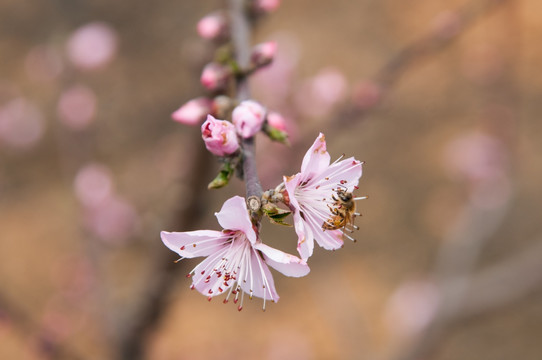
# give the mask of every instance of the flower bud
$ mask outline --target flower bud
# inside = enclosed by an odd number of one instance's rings
[[[208,114],[212,113],[212,100],[204,97],[200,97],[198,98],[192,99],[184,104],[171,115],[172,119],[183,124],[190,125],[196,125],[200,123],[205,119]]]
[[[265,108],[257,102],[250,100],[241,102],[233,111],[232,116],[233,125],[234,124],[238,134],[245,138],[253,137],[257,132],[261,130],[265,117]]]
[[[218,156],[225,156],[234,153],[239,147],[239,145],[234,125],[227,121],[215,119],[212,115],[208,115],[206,120],[202,125],[201,129],[202,133],[202,137],[205,143],[206,148],[212,153]]]
[[[259,44],[253,48],[251,55],[251,60],[252,64],[256,67],[261,67],[269,64],[273,61],[277,48],[277,43],[273,41],[263,43]]]
[[[198,33],[201,37],[205,39],[212,40],[218,39],[226,37],[228,30],[228,22],[226,17],[223,12],[214,12],[207,15],[200,19],[197,25],[197,29]]]
[[[280,113],[271,111],[267,115],[267,120],[270,126],[282,131],[286,131],[286,125],[287,121],[286,120]]]
[[[224,88],[227,84],[228,79],[231,73],[229,68],[218,63],[208,63],[204,68],[201,76],[200,81],[204,87],[211,91],[220,90]]]
[[[276,10],[280,5],[281,1],[279,0],[254,0],[254,8],[258,11],[264,13],[272,12]]]

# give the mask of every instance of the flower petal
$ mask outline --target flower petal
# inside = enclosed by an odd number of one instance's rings
[[[326,144],[324,135],[321,132],[318,137],[310,148],[304,156],[301,168],[301,172],[304,176],[305,179],[310,178],[314,174],[318,174],[325,170],[329,166],[330,160],[330,156],[326,149]]]
[[[218,213],[215,213],[219,223],[224,229],[237,230],[244,232],[251,243],[255,243],[257,237],[248,214],[245,199],[239,196],[235,196],[225,201],[221,209]]]
[[[210,230],[197,230],[199,231],[181,232],[170,232],[162,231],[160,235],[163,242],[169,249],[177,253],[181,256],[186,258],[190,258],[202,256],[208,256],[222,249],[229,237],[222,232]]]
[[[346,188],[346,191],[350,192],[354,191],[354,186],[357,186],[362,175],[362,163],[354,158],[352,157],[337,162],[331,165],[320,174],[311,179],[311,184],[316,186],[318,184],[322,189],[327,188],[336,188],[339,183]]]
[[[306,262],[297,257],[271,247],[262,243],[260,243],[254,246],[256,249],[261,251],[267,264],[283,274],[287,276],[296,277],[301,277],[307,275],[310,271],[310,269]]]
[[[192,277],[193,281],[192,286],[201,293],[206,296],[214,296],[222,294],[233,285],[236,283],[233,281],[225,281],[223,272],[214,270],[219,268],[222,261],[222,258],[227,251],[226,247],[223,251],[219,251],[214,254],[209,256],[194,268]]]
[[[272,275],[267,265],[255,249],[253,248],[250,257],[250,264],[247,264],[248,270],[246,274],[239,278],[239,283],[243,291],[253,296],[271,300],[278,302],[279,297],[276,291]]]

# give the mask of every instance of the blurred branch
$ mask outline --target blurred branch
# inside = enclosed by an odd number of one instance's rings
[[[135,309],[131,312],[130,321],[121,332],[123,336],[119,344],[119,359],[134,360],[143,359],[147,336],[157,327],[160,320],[168,309],[167,303],[171,293],[176,287],[172,285],[176,282],[176,278],[185,267],[184,263],[175,263],[171,258],[171,252],[160,246],[154,255],[153,264],[146,282],[146,288],[139,295]],[[186,172],[187,177],[182,180],[191,193],[182,192],[178,207],[171,229],[184,229],[194,226],[201,217],[206,204],[204,194],[207,190],[205,179],[210,176],[210,154],[200,142],[198,137],[194,136],[195,139],[187,144],[184,150],[193,155],[190,163],[182,165],[192,170]]]
[[[401,77],[405,73],[420,60],[435,54],[449,46],[475,24],[481,18],[510,0],[484,0],[480,1],[471,1],[462,8],[449,13],[449,18],[445,24],[441,25],[442,29],[433,29],[400,50],[378,70],[373,83],[378,89],[377,99],[372,103],[366,106],[351,103],[339,110],[337,116],[332,120],[331,124],[351,125],[364,117],[378,105],[389,92]],[[330,130],[338,130],[344,128],[340,126],[332,126]]]
[[[0,323],[4,322],[10,324],[16,332],[20,333],[26,343],[30,343],[32,338],[36,339],[40,355],[48,359],[68,359],[72,360],[86,359],[68,346],[55,340],[34,318],[9,300],[3,293],[0,293]]]

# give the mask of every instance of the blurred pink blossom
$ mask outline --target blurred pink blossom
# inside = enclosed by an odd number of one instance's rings
[[[23,98],[17,98],[0,107],[0,140],[14,148],[28,148],[36,144],[41,138],[45,130],[45,125],[43,116],[40,110],[31,102]]]
[[[31,79],[37,81],[50,81],[56,79],[61,74],[63,67],[62,59],[59,53],[52,46],[44,45],[39,45],[32,48],[26,55],[24,63],[26,72]]]
[[[323,117],[330,113],[333,108],[339,101],[343,100],[347,89],[347,82],[345,76],[339,70],[329,67],[321,70],[314,76],[304,81],[297,93],[295,98],[297,107],[302,114],[315,117]]]
[[[206,148],[212,153],[218,156],[225,156],[234,153],[239,147],[237,136],[234,125],[230,122],[223,120],[218,120],[209,114],[206,121],[201,126],[202,135]]]
[[[264,66],[270,64],[273,60],[275,56],[277,49],[277,43],[274,41],[269,41],[256,45],[253,49],[251,55],[251,61],[253,65],[259,67]]]
[[[76,175],[74,183],[74,190],[77,198],[81,204],[87,207],[95,207],[113,195],[113,183],[110,171],[103,165],[95,163],[90,163],[81,168]]]
[[[201,76],[200,81],[203,86],[207,89],[213,91],[220,90],[224,88],[227,84],[231,72],[229,68],[225,66],[218,63],[213,62],[206,65],[203,70]]]
[[[417,334],[423,330],[430,322],[434,317],[438,309],[440,298],[438,289],[434,283],[426,280],[417,280],[413,281],[408,281],[400,285],[394,292],[388,300],[385,311],[385,319],[390,328],[396,333],[401,336],[412,336]]]
[[[265,117],[266,111],[264,107],[257,102],[252,100],[247,100],[240,103],[233,111],[232,116],[232,120],[238,134],[244,138],[248,138],[253,136],[261,130]]]
[[[268,107],[284,111],[285,107],[289,102],[291,97],[293,79],[299,59],[300,47],[299,41],[291,33],[278,33],[271,36],[278,42],[277,50],[273,62],[250,77],[257,98],[262,100]]]
[[[84,25],[75,30],[71,35],[67,43],[67,53],[69,58],[73,65],[82,70],[91,70],[100,68],[104,66],[112,60],[116,53],[118,45],[118,37],[116,31],[107,23],[96,21]]]
[[[62,92],[57,107],[57,112],[60,119],[65,125],[74,130],[83,130],[93,121],[96,113],[96,95],[91,89],[84,85],[75,85]]]
[[[505,170],[508,161],[506,151],[503,145],[497,138],[481,132],[474,131],[462,135],[453,140],[446,146],[444,154],[444,161],[447,169],[451,174],[458,175],[472,181],[487,180],[502,175]]]
[[[374,82],[370,81],[362,81],[354,86],[352,96],[352,100],[355,105],[359,108],[363,110],[368,109],[378,104],[382,97],[382,89],[380,85]]]
[[[280,6],[281,0],[254,0],[254,6],[258,11],[265,12],[272,12],[274,11]]]
[[[219,11],[208,14],[201,19],[200,19],[197,25],[197,29],[198,33],[202,38],[212,40],[216,39],[223,38],[228,35],[228,20],[224,13]]]
[[[96,204],[94,207],[86,209],[86,219],[85,223],[88,230],[103,241],[113,244],[122,244],[137,233],[139,222],[139,218],[135,209],[129,202],[117,196],[113,195]]]
[[[171,115],[172,119],[180,123],[188,125],[197,125],[206,119],[207,115],[212,113],[213,102],[211,99],[204,97],[198,97],[190,100],[184,104]]]

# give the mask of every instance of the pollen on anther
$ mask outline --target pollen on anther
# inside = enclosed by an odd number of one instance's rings
[[[218,287],[219,292],[223,292],[223,289],[220,287]]]
[[[184,245],[180,247],[181,252],[183,250],[185,250],[185,246]]]
[[[240,311],[244,308],[241,306],[240,306],[238,307],[238,311]]]
[[[191,278],[192,275],[190,273],[186,275],[187,278]]]
[[[210,294],[214,293],[213,292],[211,289],[207,292]]]
[[[204,275],[205,271],[204,269],[202,272],[201,270],[201,275]]]
[[[358,190],[359,188],[360,187],[355,185],[354,188],[354,189]]]
[[[209,303],[211,301],[212,299],[212,298],[210,295],[208,298]]]
[[[224,299],[223,302],[224,304],[228,303],[228,299]]]

